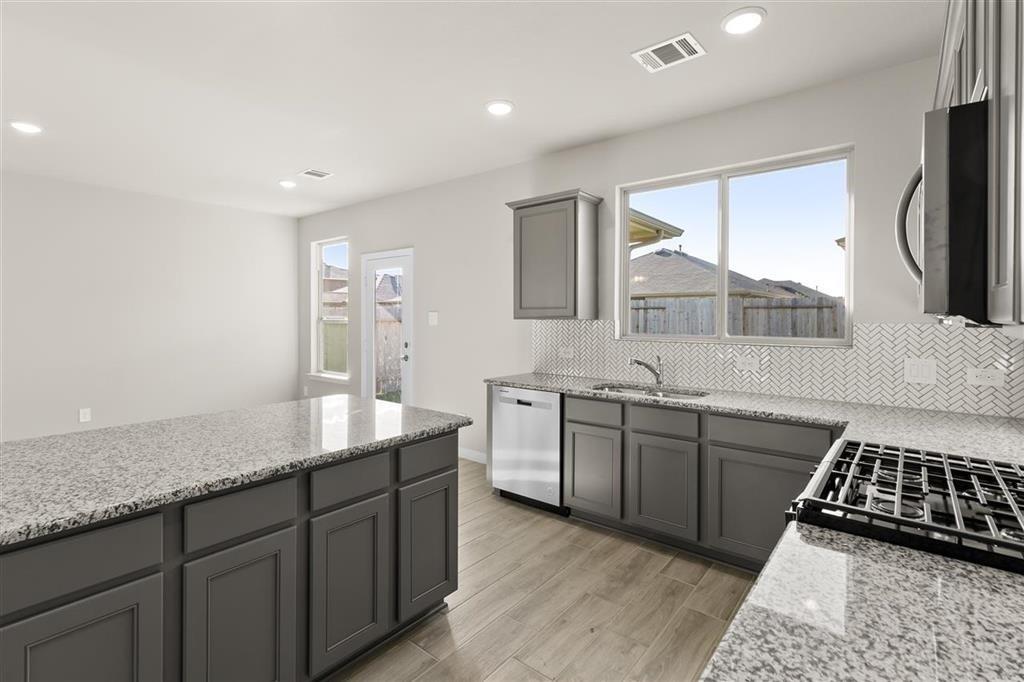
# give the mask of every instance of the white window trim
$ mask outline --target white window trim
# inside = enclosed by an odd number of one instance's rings
[[[349,351],[346,363],[349,371],[345,373],[324,370],[321,365],[322,359],[321,347],[322,337],[320,327],[322,321],[342,321],[342,318],[321,318],[323,285],[322,252],[325,247],[341,243],[349,243],[349,310],[352,310],[352,253],[351,244],[346,236],[327,239],[311,242],[310,263],[310,364],[309,377],[338,383],[349,383],[351,376],[351,342],[348,346]],[[351,313],[348,320],[343,320],[349,323],[349,332],[351,332]]]
[[[615,309],[615,338],[621,340],[751,345],[852,347],[854,302],[853,297],[854,237],[854,150],[852,144],[848,144],[735,165],[618,185],[616,189],[615,260],[615,287],[617,302]],[[727,319],[728,293],[728,232],[724,228],[728,223],[728,179],[735,177],[836,160],[845,159],[848,206],[845,258],[845,291],[846,313],[845,336],[841,338],[815,338],[740,336],[731,336],[722,321]],[[718,212],[718,294],[716,302],[716,336],[629,334],[628,240],[625,236],[625,228],[628,224],[629,194],[719,179]]]

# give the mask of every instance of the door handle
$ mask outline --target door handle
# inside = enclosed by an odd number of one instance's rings
[[[401,356],[401,359],[404,361],[408,361],[409,359],[409,355],[407,354],[405,354]]]
[[[899,253],[909,273],[919,285],[922,281],[922,269],[911,252],[907,232],[907,216],[913,195],[922,180],[922,167],[918,166],[907,185],[904,189],[899,201],[895,223],[895,236]]]

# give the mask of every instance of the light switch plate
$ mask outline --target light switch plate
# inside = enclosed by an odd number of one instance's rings
[[[80,408],[78,416],[80,423],[84,423],[91,422],[92,419],[91,408],[85,407],[87,408]]]
[[[977,368],[971,367],[967,369],[967,382],[969,385],[986,386],[1003,386],[1005,379],[1005,371],[995,368]]]
[[[758,358],[754,356],[741,356],[736,358],[736,368],[740,371],[758,371],[760,367],[760,363]]]
[[[439,311],[428,311],[428,326],[438,326],[439,322]]]
[[[927,384],[933,384],[937,383],[937,378],[936,361],[932,358],[904,358],[904,380],[906,383]]]

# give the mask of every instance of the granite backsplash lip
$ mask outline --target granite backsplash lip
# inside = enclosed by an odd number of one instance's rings
[[[0,547],[9,545],[289,473],[393,447],[416,440],[446,433],[473,423],[469,417],[345,395],[333,395],[224,412],[169,419],[0,443]]]
[[[1024,576],[880,541],[799,523],[790,523],[701,676],[707,681],[823,679],[931,680],[946,679],[995,680],[1024,680]]]
[[[690,386],[678,388],[706,390],[710,395],[681,399],[636,395],[612,394],[591,388],[596,384],[617,382],[604,378],[535,373],[486,378],[484,383],[520,388],[558,392],[571,396],[623,401],[633,403],[697,409],[715,414],[784,420],[840,428],[845,439],[919,448],[1024,464],[1024,419],[1000,417],[783,396]]]

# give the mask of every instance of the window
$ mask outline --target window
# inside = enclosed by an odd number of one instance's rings
[[[805,156],[780,162],[752,165],[621,187],[620,243],[621,247],[619,333],[622,337],[740,342],[744,343],[849,344],[849,233],[851,202],[849,184],[850,150]]]
[[[315,372],[347,378],[349,370],[348,345],[349,317],[349,244],[341,239],[314,243],[313,250],[314,301],[316,308],[315,337],[313,347],[314,358],[311,364]]]

